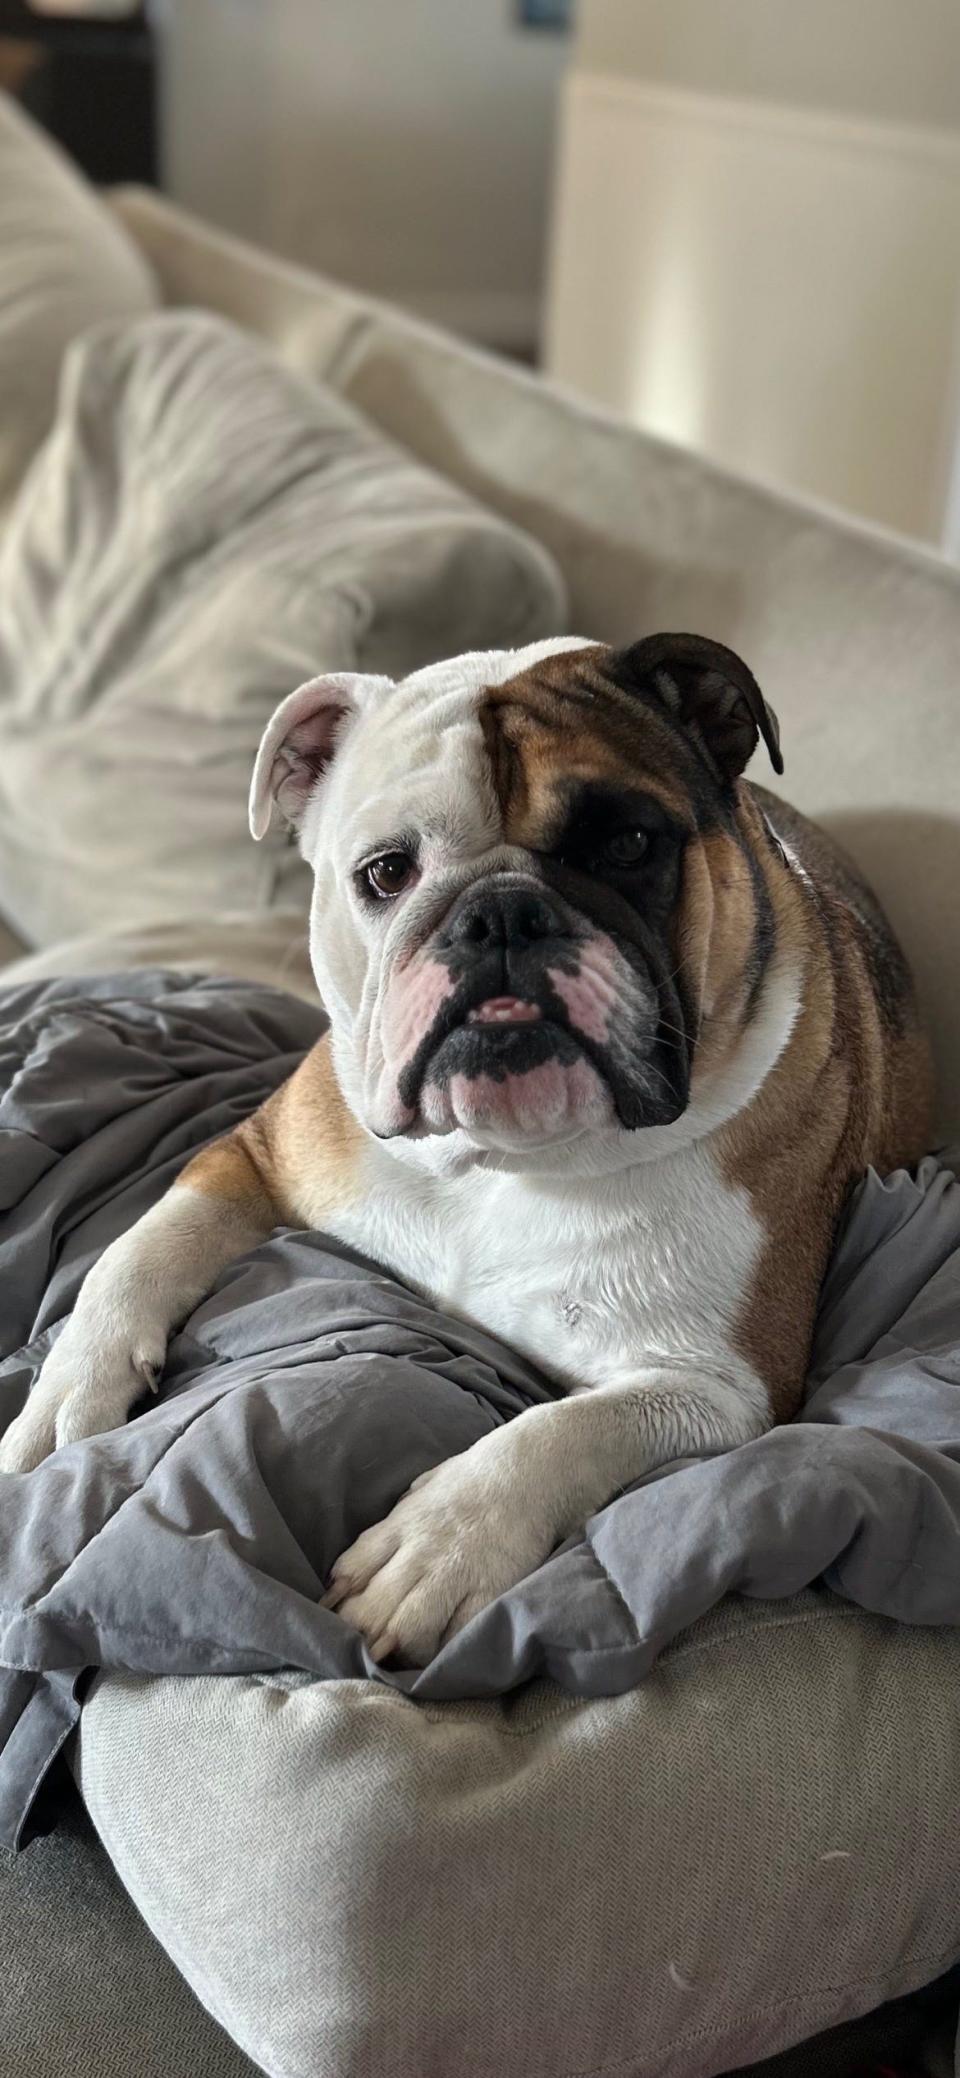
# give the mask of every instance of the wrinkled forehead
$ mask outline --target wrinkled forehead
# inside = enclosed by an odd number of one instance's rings
[[[683,796],[670,779],[674,732],[643,715],[604,675],[607,646],[558,637],[520,650],[471,653],[413,674],[367,710],[336,761],[323,821],[339,846],[424,834],[458,847],[507,843],[536,848],[553,832],[564,803],[579,783],[654,787],[667,808],[676,808]]]

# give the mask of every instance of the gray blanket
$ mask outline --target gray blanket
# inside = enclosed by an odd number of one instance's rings
[[[0,1841],[16,1845],[37,1788],[77,1717],[87,1669],[101,1667],[185,1673],[298,1667],[322,1678],[365,1675],[432,1699],[496,1694],[544,1673],[580,1695],[619,1692],[640,1681],[669,1639],[727,1593],[782,1597],[816,1581],[888,1617],[921,1624],[960,1623],[960,1188],[951,1167],[929,1159],[916,1179],[868,1177],[856,1195],[824,1290],[810,1391],[802,1420],[725,1457],[687,1462],[625,1491],[537,1571],[481,1614],[421,1672],[390,1672],[372,1665],[358,1636],[318,1603],[332,1559],[426,1468],[551,1392],[532,1367],[471,1325],[437,1311],[371,1264],[313,1233],[283,1231],[229,1270],[172,1343],[163,1397],[114,1434],[60,1452],[31,1476],[0,1478],[0,1716]],[[0,1430],[14,1416],[94,1257],[165,1189],[192,1150],[254,1108],[289,1072],[321,1026],[310,1006],[256,985],[144,973],[88,983],[61,981],[0,996]]]

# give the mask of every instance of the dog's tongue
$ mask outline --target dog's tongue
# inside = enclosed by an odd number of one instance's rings
[[[472,1009],[468,1015],[468,1023],[508,1023],[513,1024],[537,1022],[542,1014],[536,1004],[511,996],[504,995],[489,999]]]

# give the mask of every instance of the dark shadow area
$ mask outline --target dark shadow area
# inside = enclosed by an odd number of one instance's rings
[[[901,2078],[954,2078],[954,2052],[960,2008],[960,1966],[916,1994],[888,2003],[862,2019],[840,2026],[781,2055],[732,2074],[730,2078],[875,2078],[894,2077]]]
[[[823,825],[843,845],[881,900],[912,967],[926,1026],[932,1040],[937,1077],[937,1124],[941,1139],[960,1137],[960,803],[957,820],[913,810],[853,810],[823,818]]]
[[[3,1957],[2,2032],[0,2056],[1,2078],[99,2078],[122,2071],[146,2078],[254,2078],[257,2068],[204,2010],[139,1915],[101,1845],[64,1767],[44,1797],[43,1832],[16,1858],[0,1850],[0,1951]]]

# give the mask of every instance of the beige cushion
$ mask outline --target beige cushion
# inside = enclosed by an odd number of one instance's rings
[[[10,99],[0,92],[0,517],[53,418],[61,362],[66,346],[89,325],[109,316],[134,316],[156,306],[157,293],[152,274],[141,252],[85,181]]]
[[[727,1602],[665,1653],[646,1683],[624,1697],[581,1702],[542,1682],[498,1702],[419,1706],[374,1683],[320,1683],[300,1677],[101,1677],[83,1712],[79,1771],[83,1794],[102,1838],[143,1915],[207,2007],[274,2078],[433,2078],[703,2078],[758,2059],[932,1978],[960,1955],[960,1716],[960,1636],[898,1627],[812,1592],[787,1603]]]
[[[562,624],[563,586],[544,550],[409,458],[332,393],[297,379],[242,331],[199,314],[164,313],[93,332],[67,354],[57,423],[24,484],[4,538],[0,581],[0,908],[25,940],[37,944],[105,928],[307,901],[309,875],[279,826],[259,848],[248,836],[246,800],[258,740],[274,706],[294,685],[326,668],[403,673],[459,650],[526,642]]]
[[[226,976],[273,986],[316,1002],[317,993],[309,958],[307,918],[302,907],[162,919],[124,930],[95,932],[59,942],[16,958],[12,938],[10,962],[2,971],[2,985],[24,985],[63,976],[84,976],[124,973],[143,968],[160,968]]]

